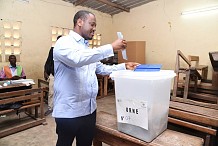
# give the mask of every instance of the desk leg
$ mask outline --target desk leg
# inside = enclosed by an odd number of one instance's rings
[[[202,79],[208,80],[207,79],[208,72],[208,68],[208,67],[201,70],[202,72]]]
[[[38,106],[35,106],[35,118],[38,118],[39,117],[38,110]]]
[[[93,146],[102,146],[102,142],[97,140],[97,139],[94,138],[93,141]]]
[[[108,76],[104,76],[104,96],[107,96],[108,90],[107,92],[108,86]]]
[[[206,136],[205,142],[205,146],[209,146],[210,144],[210,135],[208,133]]]

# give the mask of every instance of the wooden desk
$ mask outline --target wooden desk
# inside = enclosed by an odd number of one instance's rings
[[[101,111],[97,113],[96,130],[96,134],[93,141],[94,146],[102,146],[102,142],[103,142],[112,146],[173,146],[177,145],[182,146],[182,145],[187,146],[202,146],[204,142],[202,138],[197,137],[189,135],[174,131],[168,129],[161,134],[151,142],[149,143],[143,141],[123,133],[118,131],[117,128],[117,123],[116,116],[105,112]]]
[[[15,84],[11,84],[7,86],[0,87],[0,93],[2,93],[7,92],[20,90],[31,89],[32,88],[31,84],[30,86],[26,86],[25,84],[21,83],[17,83]]]

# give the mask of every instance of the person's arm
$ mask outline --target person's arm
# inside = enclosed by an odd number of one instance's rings
[[[16,75],[11,78],[9,79],[12,80],[25,79],[26,79],[26,76],[18,76]]]
[[[53,47],[51,47],[51,50],[50,48],[49,53],[46,61],[44,67],[44,78],[47,80],[49,76],[52,72],[51,69],[52,69],[53,57]]]
[[[26,79],[26,75],[24,69],[22,68],[21,76],[19,78],[19,76],[17,77],[13,76],[15,77],[11,77],[16,80],[19,79]]]
[[[80,49],[80,47],[83,48],[85,47],[82,45],[75,45],[77,46],[72,46],[72,48],[54,48],[54,61],[57,60],[58,60],[71,67],[81,67],[85,65],[89,65],[89,64],[97,62],[103,59],[114,55],[113,50],[111,45],[105,45],[101,47],[94,49],[89,49],[87,46],[87,49]]]
[[[131,62],[123,63],[115,65],[106,65],[100,62],[98,62],[96,66],[96,74],[106,75],[110,75],[109,74],[113,72],[111,71],[123,70],[127,70],[125,69],[130,70],[134,70],[136,67],[137,65],[138,67],[139,63]]]
[[[1,81],[8,80],[15,80],[22,79],[26,79],[26,76],[24,71],[22,68],[21,76],[16,76],[18,75],[11,77],[13,78],[7,78],[6,74],[5,73],[3,68],[0,73],[0,79]]]
[[[75,40],[71,38],[71,39],[67,37],[62,37],[64,38],[60,38],[56,43],[54,49],[54,54],[53,52],[54,57],[54,61],[59,61],[69,66],[70,67],[81,67],[85,65],[88,65],[92,63],[95,63],[105,58],[107,58],[113,56],[115,56],[114,55],[113,51],[121,49],[124,49],[125,45],[125,41],[119,39],[114,42],[111,44],[105,45],[97,48],[91,49],[82,42],[78,42]]]
[[[1,81],[5,80],[9,80],[6,76],[6,75],[3,68],[2,69],[0,72],[0,79]]]
[[[134,62],[129,62],[125,63],[125,65],[126,69],[131,70],[133,70],[139,65],[141,64]]]

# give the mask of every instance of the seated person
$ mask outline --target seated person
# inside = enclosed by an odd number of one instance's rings
[[[4,66],[1,71],[0,74],[0,80],[11,80],[26,79],[26,76],[24,70],[20,65],[16,65],[16,57],[15,55],[11,55],[10,54],[9,59],[10,64],[8,66]]]

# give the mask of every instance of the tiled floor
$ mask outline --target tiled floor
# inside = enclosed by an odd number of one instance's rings
[[[46,121],[47,123],[46,125],[42,125],[31,128],[24,131],[22,131],[0,139],[0,146],[55,146],[57,138],[57,136],[55,132],[55,123],[54,118],[50,117],[52,116],[50,115],[46,117]],[[109,99],[114,97],[112,96],[108,96],[97,100],[98,106],[98,111],[102,110],[110,113],[114,113],[115,109],[114,111],[115,105],[114,100],[111,100]],[[73,146],[76,146],[74,140]],[[103,146],[107,146],[109,145],[103,144]]]

